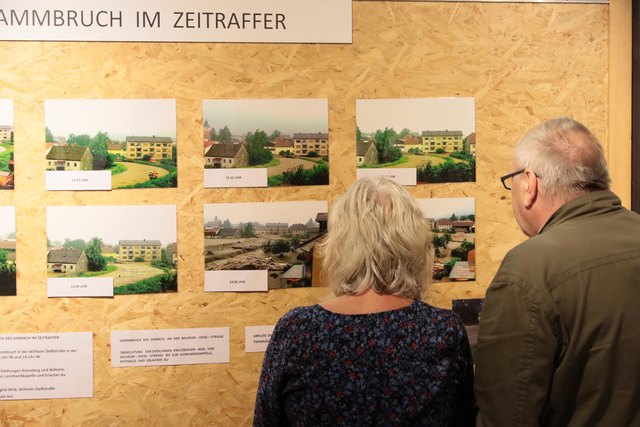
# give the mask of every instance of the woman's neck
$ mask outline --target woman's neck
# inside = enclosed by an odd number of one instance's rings
[[[343,295],[319,304],[326,310],[339,314],[364,314],[375,313],[399,309],[409,306],[413,301],[413,299],[386,294],[378,294],[374,291],[370,289],[363,293],[356,295]]]

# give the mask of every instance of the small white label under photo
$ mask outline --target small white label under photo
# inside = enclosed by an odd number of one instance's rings
[[[112,368],[125,367],[175,365],[229,363],[230,359],[229,332],[229,327],[221,327],[217,328],[197,328],[154,330],[135,330],[111,331],[111,354]]]
[[[219,270],[215,271],[205,271],[205,291],[210,292],[237,292],[264,291],[268,291],[268,270]]]
[[[273,325],[268,325],[266,326],[249,326],[245,327],[245,352],[265,352],[267,348],[275,326]]]
[[[382,176],[396,182],[397,184],[409,186],[415,186],[417,182],[416,168],[357,168],[357,179],[365,177],[373,177]]]
[[[267,187],[267,168],[222,168],[218,169],[204,169],[204,184],[205,188],[221,188],[244,187]]]
[[[97,171],[46,171],[46,190],[51,191],[72,190],[76,191],[85,190],[112,190],[112,175],[110,170],[99,170]]]
[[[48,297],[114,297],[113,284],[113,278],[109,277],[98,277],[88,278],[70,277],[68,278],[47,278],[47,285]]]

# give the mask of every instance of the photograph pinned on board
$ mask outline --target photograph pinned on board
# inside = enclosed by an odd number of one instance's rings
[[[120,206],[48,206],[46,212],[47,234],[47,269],[49,296],[105,296],[111,282],[111,295],[177,292],[177,234],[175,205],[124,205]]]
[[[0,206],[0,296],[15,296],[17,291],[16,286],[16,231],[15,210],[15,206]]]
[[[266,187],[329,185],[329,152],[328,99],[227,99],[227,100],[203,100],[203,129],[204,179],[206,188],[225,187]]]
[[[238,203],[204,204],[204,233],[205,291],[229,291],[236,292],[320,286],[319,281],[314,281],[314,246],[323,239],[327,231],[327,201],[298,201],[292,202]]]
[[[14,108],[12,99],[0,99],[0,190],[5,189],[14,189],[14,171],[15,167],[14,162]]]
[[[66,100],[45,100],[45,128],[46,190],[100,190],[146,188],[177,188],[177,178],[176,102],[172,99],[70,99]]]
[[[475,198],[431,198],[416,200],[423,213],[432,231],[432,241],[435,252],[433,271],[433,282],[447,282],[474,281],[476,276],[475,249]]]
[[[476,182],[476,172],[475,99],[466,97],[442,98],[373,99],[356,99],[356,161],[358,178],[366,176],[384,176],[403,185],[417,185],[429,183],[462,182]]]

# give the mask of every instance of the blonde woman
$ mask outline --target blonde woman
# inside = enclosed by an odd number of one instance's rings
[[[335,205],[330,213],[328,237],[320,247],[327,279],[336,297],[321,304],[293,309],[278,321],[265,356],[256,400],[254,426],[325,426],[446,426],[473,425],[473,398],[472,363],[466,334],[461,320],[450,311],[433,307],[420,301],[431,273],[432,248],[430,231],[422,213],[406,190],[392,181],[382,178],[364,178],[357,181]]]

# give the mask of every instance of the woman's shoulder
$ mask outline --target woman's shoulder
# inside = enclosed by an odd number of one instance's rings
[[[286,328],[288,329],[293,328],[299,325],[305,325],[317,318],[321,313],[318,305],[314,305],[310,306],[300,306],[289,310],[280,318],[276,324],[276,329]]]
[[[449,331],[456,334],[460,333],[464,333],[465,330],[463,322],[457,314],[451,310],[432,306],[431,305],[421,301],[416,301],[415,305],[415,309],[419,317],[426,321],[431,326],[443,331]]]

